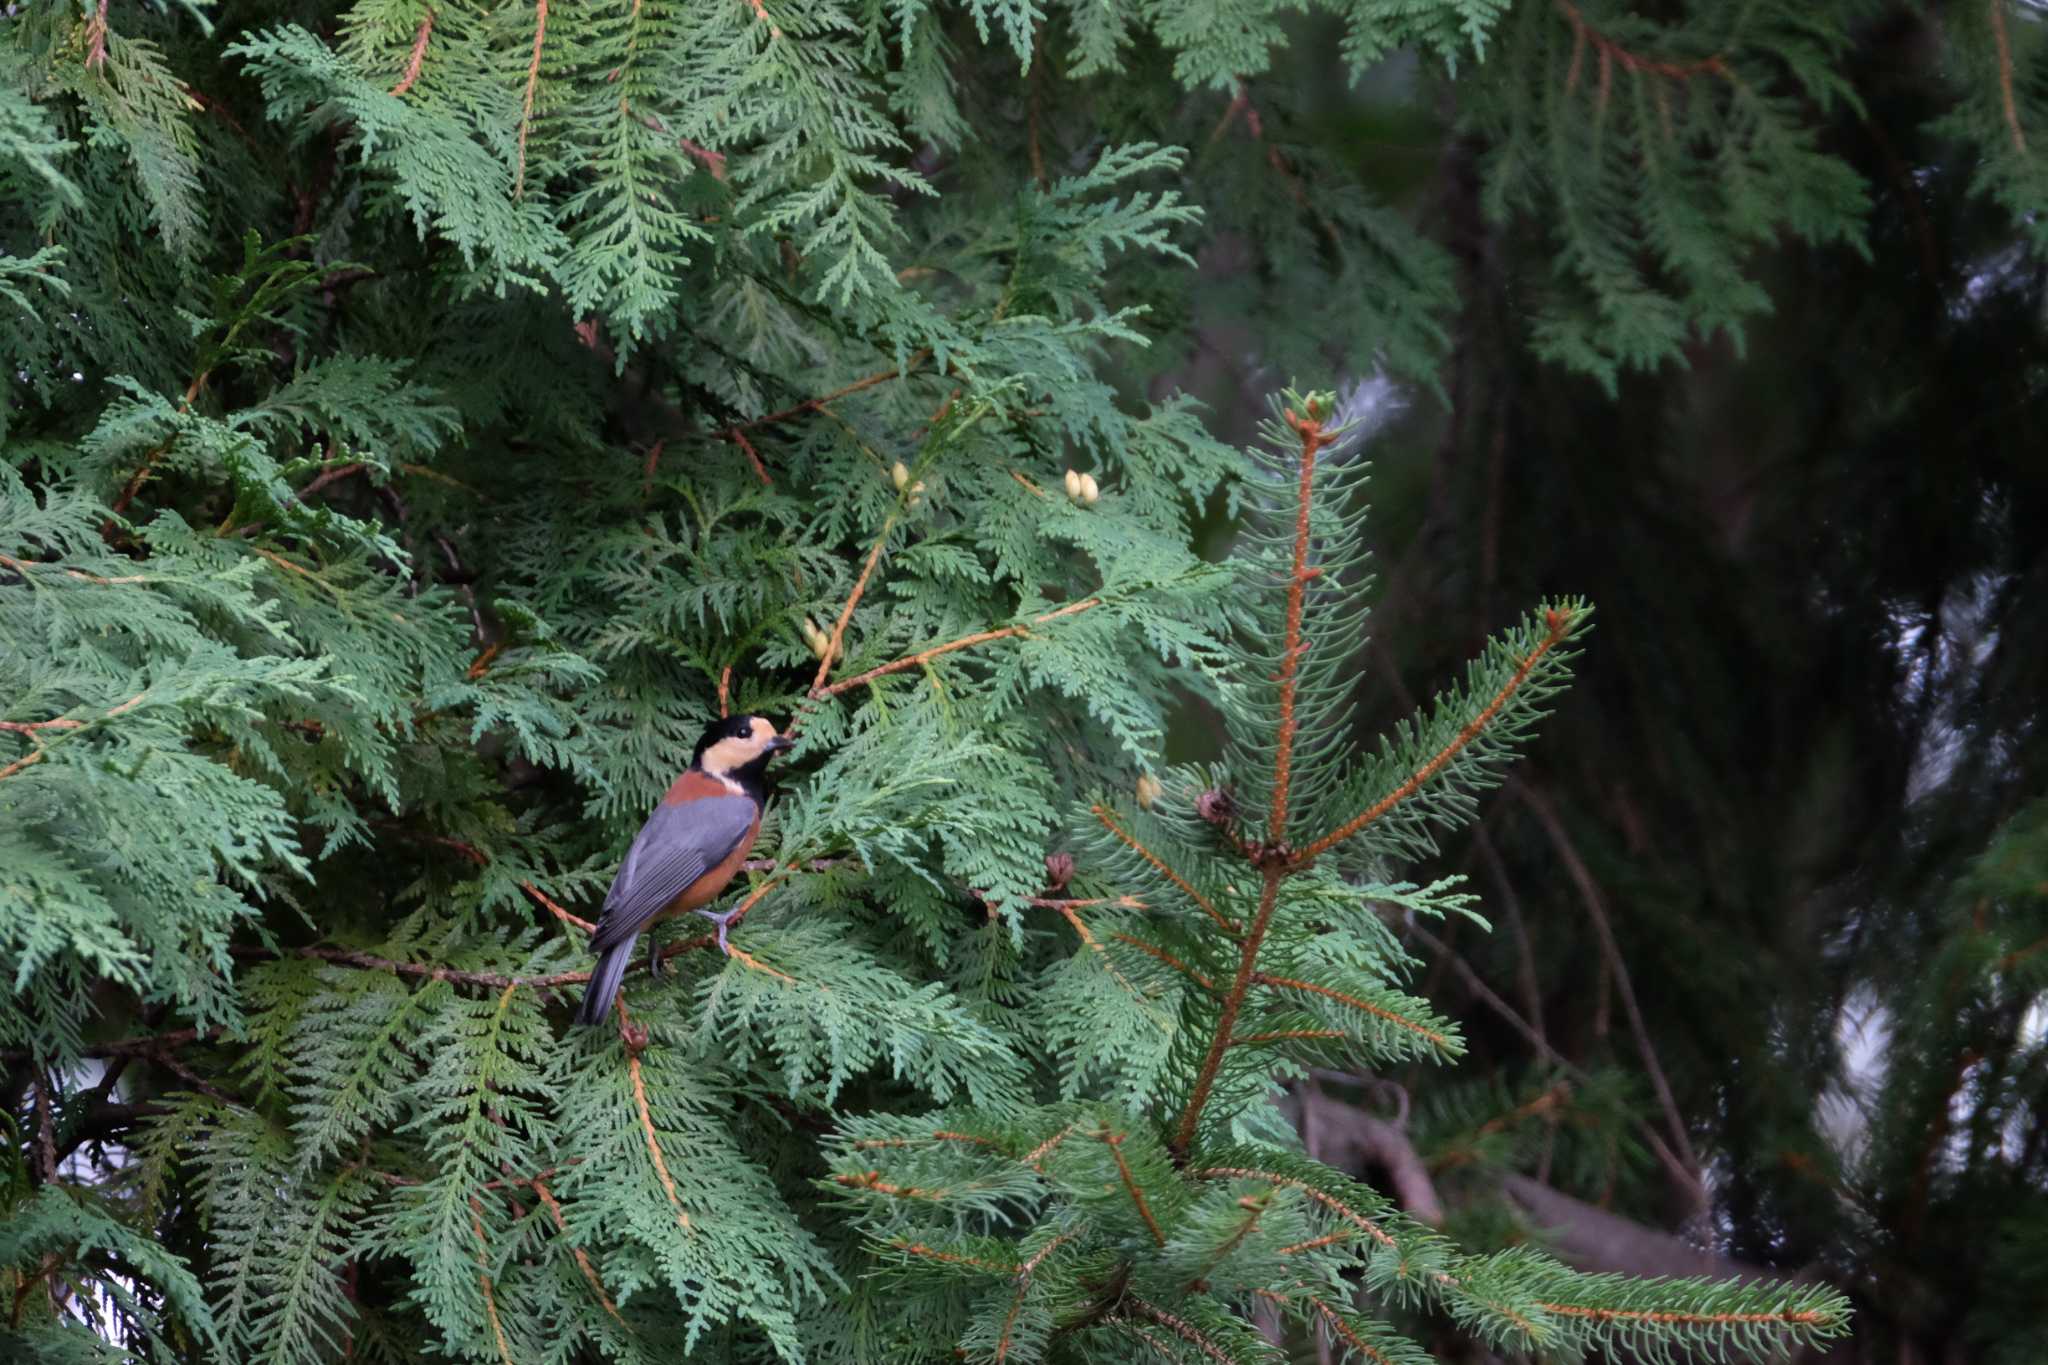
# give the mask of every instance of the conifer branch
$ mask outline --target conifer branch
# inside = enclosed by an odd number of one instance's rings
[[[102,527],[102,535],[111,534],[113,518],[121,516],[137,494],[156,464],[176,440],[174,435],[161,442],[151,450],[111,506],[109,519]],[[203,370],[194,377],[180,400],[177,410],[180,415],[189,411],[211,374],[209,370]]]
[[[1275,1031],[1249,1035],[1233,1039],[1232,1046],[1247,1046],[1299,1040],[1332,1040],[1346,1038],[1346,1034],[1339,1030],[1303,1028]]]
[[[1103,805],[1091,805],[1091,812],[1106,829],[1140,856],[1193,901],[1220,928],[1235,939],[1242,936],[1242,930],[1239,925],[1224,914],[1186,879],[1117,822],[1113,812]]]
[[[821,700],[870,683],[880,677],[922,666],[943,655],[997,640],[1027,635],[1030,628],[1101,606],[1101,599],[1090,597],[1040,615],[1028,622],[973,634],[912,654],[820,689],[815,687],[811,694],[812,700]]]
[[[819,697],[833,663],[842,651],[845,630],[865,591],[870,578],[900,517],[902,509],[900,505],[887,518],[835,622],[822,655],[810,689],[811,697]]]
[[[1178,971],[1212,994],[1217,990],[1215,983],[1163,949],[1128,934],[1119,932],[1114,937],[1119,941],[1136,948]]]
[[[1306,1295],[1307,1301],[1323,1320],[1331,1332],[1343,1341],[1349,1347],[1376,1365],[1392,1365],[1388,1357],[1367,1343],[1350,1329],[1338,1312],[1323,1300],[1313,1295]]]
[[[1105,949],[1087,927],[1074,908],[1076,904],[1098,904],[1102,902],[1074,902],[1033,898],[1029,903],[1035,905],[1045,905],[1057,910],[1074,929],[1086,947],[1096,954],[1109,974],[1127,993],[1140,1000],[1146,999],[1146,995],[1117,968]]]
[[[1674,1093],[1659,1058],[1638,1001],[1634,986],[1597,884],[1553,807],[1540,792],[1525,784],[1518,784],[1516,789],[1557,850],[1586,907],[1604,955],[1613,971],[1626,1016],[1645,1068],[1662,1109],[1676,1153],[1697,1186],[1699,1165]]]
[[[1316,994],[1356,1009],[1420,1036],[1439,1048],[1450,1047],[1450,1038],[1413,1021],[1397,1013],[1335,989],[1298,979],[1256,972],[1251,979],[1258,984],[1276,989],[1297,990]]]
[[[106,58],[106,42],[109,31],[107,18],[108,0],[98,0],[94,16],[85,26],[85,35],[87,51],[84,63],[87,70],[95,70],[104,65]]]
[[[517,163],[513,193],[514,201],[522,198],[527,156],[527,146],[534,113],[548,13],[548,0],[535,0],[535,32],[523,98],[522,111],[517,137]]]
[[[1120,1147],[1128,1135],[1114,1132],[1106,1127],[1091,1135],[1107,1147],[1116,1165],[1125,1188],[1143,1221],[1151,1233],[1156,1245],[1163,1247],[1166,1241],[1165,1236],[1141,1190]]]
[[[1126,1292],[1120,1301],[1121,1306],[1159,1325],[1191,1345],[1218,1365],[1237,1365],[1236,1360],[1208,1337],[1186,1321],[1133,1294]]]
[[[746,433],[760,428],[778,425],[805,414],[822,410],[828,405],[840,399],[915,372],[932,354],[927,347],[913,353],[903,367],[893,367],[870,374],[830,392],[777,411],[733,424],[718,432],[718,436],[742,446],[765,485],[773,485],[760,459],[746,440]]]
[[[789,876],[801,868],[800,862],[791,861],[780,871],[764,879],[747,894],[735,908],[726,924],[727,936],[767,894]],[[763,967],[733,948],[728,939],[727,948],[732,955],[741,957],[759,970],[769,971],[772,975],[783,976],[783,974]],[[785,981],[792,979],[784,976]]]
[[[2014,87],[2013,66],[2005,14],[2005,0],[1987,0],[1996,51],[2003,113],[2016,155],[2027,156],[2027,144],[2017,110]]]
[[[637,1047],[629,1045],[627,1051],[629,1074],[641,1128],[654,1167],[675,1214],[678,1226],[686,1232],[692,1232],[691,1221],[681,1202],[658,1140],[648,1100]]]
[[[491,1278],[488,1272],[488,1245],[482,1221],[481,1202],[472,1194],[469,1201],[472,1213],[472,1223],[478,1246],[479,1283],[498,1352],[503,1365],[515,1365],[497,1311]]]
[[[1184,1157],[1192,1147],[1202,1109],[1206,1105],[1231,1040],[1236,1019],[1253,978],[1257,956],[1274,914],[1284,869],[1276,864],[1262,868],[1262,893],[1256,916],[1240,947],[1240,958],[1235,978],[1222,1003],[1209,1047],[1179,1122],[1171,1146],[1177,1157]]]
[[[1575,616],[1572,612],[1553,609],[1546,612],[1546,635],[1526,657],[1520,660],[1514,673],[1479,712],[1450,741],[1402,783],[1362,813],[1307,845],[1293,856],[1289,868],[1302,868],[1324,853],[1360,832],[1414,795],[1485,731],[1524,685],[1544,656],[1566,639]]]
[[[1280,1173],[1245,1167],[1210,1167],[1190,1172],[1198,1179],[1241,1179],[1262,1181],[1281,1187],[1295,1189],[1327,1207],[1351,1224],[1365,1232],[1382,1246],[1391,1248],[1397,1245],[1396,1239],[1375,1223],[1339,1200],[1303,1180]]]
[[[624,1327],[624,1321],[605,1289],[589,1257],[581,1247],[572,1245],[570,1249],[582,1273],[605,1312]],[[570,1235],[560,1206],[542,1177],[536,1176],[529,1183],[549,1213],[558,1230],[565,1238]]]
[[[1300,656],[1308,646],[1301,636],[1306,584],[1320,573],[1307,564],[1316,453],[1331,441],[1316,415],[1299,416],[1289,409],[1284,412],[1286,423],[1300,435],[1301,443],[1292,567],[1287,590],[1285,635],[1279,673],[1279,715],[1274,782],[1268,821],[1268,843],[1276,847],[1284,844],[1288,817],[1293,757],[1297,728],[1295,712],[1297,677]]]
[[[532,882],[523,880],[520,884],[522,889],[546,910],[563,922],[575,926],[588,934],[595,932],[595,924],[575,915],[561,907],[535,887]]]
[[[1643,1309],[1615,1309],[1539,1301],[1533,1306],[1563,1316],[1598,1320],[1604,1322],[1636,1322],[1666,1325],[1699,1326],[1740,1326],[1769,1325],[1829,1327],[1838,1323],[1833,1315],[1813,1310],[1788,1310],[1780,1312],[1754,1312],[1720,1313]]]
[[[109,577],[92,574],[73,568],[62,568],[65,575],[73,579],[108,586],[143,583],[153,581],[150,575],[128,575]],[[34,561],[22,561],[0,553],[0,565],[25,578],[30,568],[61,568],[57,564]]]
[[[729,434],[733,442],[738,445],[747,458],[764,487],[773,489],[774,483],[761,457],[745,433],[740,428],[733,428]]]
[[[389,92],[394,97],[401,97],[409,91],[420,75],[430,36],[436,20],[436,13],[430,6],[419,26],[405,69],[400,79]]]
[[[1040,1166],[1046,1157],[1066,1140],[1078,1125],[1070,1123],[1061,1129],[1024,1156],[1021,1160],[1024,1165],[1036,1168]]]
[[[1571,0],[1555,0],[1556,7],[1574,31],[1574,55],[1567,77],[1566,89],[1569,94],[1576,86],[1584,48],[1590,44],[1598,54],[1605,72],[1617,64],[1631,73],[1642,72],[1684,82],[1697,75],[1710,74],[1733,80],[1732,75],[1723,57],[1717,54],[1696,61],[1677,62],[1649,57],[1631,50],[1593,26]],[[1603,89],[1608,78],[1603,74]]]
[[[1268,1209],[1270,1196],[1255,1198],[1247,1196],[1237,1200],[1238,1206],[1247,1210],[1247,1215],[1235,1230],[1205,1258],[1202,1270],[1185,1288],[1185,1292],[1192,1293],[1201,1291],[1209,1274],[1254,1231]]]
[[[929,1188],[897,1185],[881,1180],[881,1171],[871,1170],[866,1172],[833,1175],[834,1182],[850,1188],[873,1191],[894,1197],[938,1202],[951,1198],[952,1192],[949,1188]]]
[[[1014,1273],[1015,1267],[1006,1266],[980,1258],[941,1251],[928,1245],[895,1238],[886,1244],[893,1249],[944,1263],[969,1265],[978,1268],[1006,1274]]]

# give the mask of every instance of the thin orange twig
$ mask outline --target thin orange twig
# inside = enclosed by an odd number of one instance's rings
[[[1703,1313],[1668,1310],[1635,1310],[1599,1308],[1538,1301],[1534,1306],[1560,1315],[1610,1321],[1626,1321],[1686,1325],[1742,1325],[1779,1324],[1824,1326],[1835,1321],[1831,1315],[1813,1310],[1801,1310],[1770,1313]]]
[[[1254,972],[1252,980],[1258,984],[1280,989],[1297,990],[1317,994],[1354,1008],[1414,1033],[1441,1047],[1447,1047],[1450,1040],[1444,1035],[1407,1019],[1399,1014],[1359,998],[1334,989],[1298,979]]]
[[[572,1246],[571,1251],[584,1276],[607,1313],[623,1325],[625,1325],[589,1258],[581,1247]],[[535,1177],[529,1183],[549,1212],[558,1229],[566,1238],[569,1233],[559,1204],[541,1177]]]
[[[1292,1255],[1349,1240],[1356,1234],[1347,1227],[1323,1236],[1280,1248],[1276,1254],[1283,1255]]]
[[[941,1201],[951,1196],[951,1189],[898,1186],[881,1180],[881,1171],[871,1170],[866,1172],[836,1175],[832,1177],[835,1183],[854,1189],[870,1190],[895,1197],[919,1199],[930,1201]]]
[[[675,1213],[679,1226],[687,1232],[692,1230],[690,1219],[683,1207],[658,1141],[648,1101],[637,1050],[628,1048],[628,1061],[630,1078],[646,1144],[658,1175]]]
[[[430,36],[436,20],[436,13],[430,7],[418,28],[406,67],[400,79],[389,93],[396,98],[402,96],[410,90],[420,75]]]
[[[1308,1302],[1322,1317],[1333,1333],[1339,1337],[1350,1347],[1377,1365],[1391,1365],[1389,1358],[1356,1335],[1342,1319],[1335,1309],[1319,1298],[1309,1294]]]
[[[534,112],[548,10],[548,0],[535,0],[536,28],[525,89],[521,118],[518,131],[517,164],[513,197],[517,199],[522,196],[528,138]]]
[[[1022,1163],[1028,1166],[1038,1167],[1046,1157],[1069,1137],[1077,1125],[1069,1124],[1044,1141],[1021,1159]]]
[[[1366,1217],[1334,1197],[1299,1179],[1275,1172],[1239,1167],[1211,1167],[1191,1172],[1198,1179],[1241,1179],[1258,1180],[1278,1186],[1295,1189],[1327,1207],[1350,1223],[1364,1231],[1384,1247],[1396,1246],[1395,1238]]]
[[[1574,613],[1553,610],[1546,615],[1547,635],[1518,665],[1517,670],[1476,716],[1448,743],[1401,784],[1362,813],[1309,844],[1294,856],[1289,866],[1299,868],[1367,827],[1421,789],[1487,728],[1527,680],[1543,657],[1566,638]]]
[[[1109,809],[1101,805],[1093,805],[1090,811],[1111,833],[1137,853],[1192,900],[1221,928],[1232,937],[1239,937],[1242,931],[1239,925],[1221,912],[1208,898],[1118,823]]]
[[[1306,584],[1321,573],[1308,565],[1314,467],[1318,451],[1331,441],[1315,416],[1298,416],[1290,410],[1285,415],[1286,421],[1301,437],[1293,559],[1288,588],[1284,644],[1279,673],[1279,716],[1274,784],[1268,819],[1268,842],[1277,846],[1284,841],[1289,808],[1294,743],[1297,731],[1295,712],[1298,662],[1307,645],[1301,637]]]
[[[926,1244],[896,1239],[887,1243],[891,1248],[945,1263],[962,1264],[1006,1274],[1015,1273],[1016,1267],[1006,1266],[980,1258],[941,1251]]]
[[[730,432],[731,439],[739,446],[746,455],[764,487],[773,488],[773,480],[759,454],[740,428],[734,428]]]
[[[576,927],[587,933],[593,933],[596,927],[592,922],[577,916],[558,905],[535,887],[531,881],[521,881],[521,888],[540,905],[560,920]]]
[[[1207,1053],[1185,1107],[1172,1142],[1173,1150],[1184,1157],[1192,1146],[1201,1112],[1213,1090],[1214,1082],[1232,1040],[1234,1026],[1250,984],[1258,952],[1275,911],[1282,871],[1277,865],[1264,868],[1261,899],[1252,924],[1240,947],[1240,960],[1232,986],[1224,998]]]
[[[486,1268],[488,1264],[488,1246],[482,1222],[480,1201],[473,1194],[469,1200],[472,1211],[473,1229],[478,1242],[479,1279],[489,1321],[493,1331],[497,1348],[504,1365],[513,1365],[509,1345],[497,1312],[491,1279]]]
[[[1233,1039],[1232,1046],[1247,1046],[1286,1041],[1307,1040],[1328,1040],[1344,1038],[1345,1034],[1341,1030],[1325,1029],[1289,1029],[1242,1036]]]
[[[818,697],[833,663],[840,653],[846,628],[864,593],[875,568],[900,517],[900,507],[888,516],[833,626],[810,689],[810,696]]]
[[[1989,8],[1998,61],[2000,85],[2003,111],[2015,150],[2021,156],[2027,155],[2027,144],[2018,114],[2014,88],[2012,59],[2004,12],[2004,0],[1989,0]]]
[[[1030,628],[1102,605],[1100,598],[1087,598],[1033,618],[1030,622],[977,633],[901,658],[812,692],[812,698],[821,700],[869,683],[880,677],[924,665],[937,657],[988,642],[1028,634]]]
[[[1133,1175],[1128,1163],[1120,1148],[1128,1135],[1112,1132],[1106,1127],[1092,1135],[1107,1146],[1118,1168],[1122,1181],[1138,1212],[1154,1238],[1156,1245],[1163,1247],[1166,1239]]]
[[[1118,940],[1136,948],[1184,974],[1203,988],[1213,993],[1217,988],[1212,980],[1196,971],[1163,949],[1128,934],[1120,932],[1113,936]]]
[[[1221,1365],[1235,1365],[1235,1359],[1188,1322],[1132,1294],[1126,1293],[1121,1300],[1123,1306],[1158,1324],[1195,1347],[1205,1356]]]
[[[1710,74],[1726,79],[1732,78],[1726,63],[1720,54],[1689,62],[1663,60],[1636,53],[1593,26],[1570,0],[1555,0],[1556,7],[1574,30],[1574,52],[1566,83],[1567,94],[1576,89],[1584,47],[1590,44],[1598,53],[1603,72],[1600,102],[1604,107],[1606,90],[1611,81],[1611,67],[1617,64],[1632,73],[1644,72],[1684,82],[1697,75]]]

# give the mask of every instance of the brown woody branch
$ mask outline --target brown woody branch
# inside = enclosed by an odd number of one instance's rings
[[[894,1197],[918,1199],[937,1202],[950,1197],[952,1190],[945,1188],[930,1188],[895,1185],[881,1180],[881,1172],[876,1169],[865,1172],[833,1175],[834,1182],[849,1188],[873,1191]]]

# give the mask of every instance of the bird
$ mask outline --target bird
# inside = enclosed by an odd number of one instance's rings
[[[579,1023],[592,1026],[607,1018],[638,936],[657,921],[690,911],[714,921],[720,949],[728,952],[725,936],[737,910],[714,913],[706,908],[732,880],[751,849],[761,824],[767,764],[795,744],[763,716],[743,715],[721,719],[709,727],[696,744],[689,767],[678,776],[630,846],[610,888],[590,942],[598,956],[576,1018]]]

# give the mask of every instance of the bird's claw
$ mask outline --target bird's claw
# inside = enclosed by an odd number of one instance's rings
[[[738,918],[739,911],[735,910],[716,912],[701,909],[693,912],[713,922],[716,927],[716,942],[722,954],[732,956],[732,950],[728,941],[728,935],[731,924]]]

